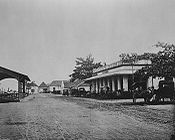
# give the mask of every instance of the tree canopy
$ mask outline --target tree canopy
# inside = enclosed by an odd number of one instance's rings
[[[150,60],[151,60],[152,64],[151,66],[144,67],[136,72],[137,75],[146,76],[146,77],[150,76],[157,77],[164,77],[166,78],[175,77],[175,46],[173,44],[165,43],[161,43],[159,42],[155,45],[153,46],[160,48],[160,51],[153,56]]]
[[[119,55],[120,59],[121,59],[122,63],[126,63],[133,64],[139,61],[140,60],[151,60],[157,55],[154,53],[145,53],[138,55],[140,54],[134,53],[129,54],[127,53],[123,53]]]
[[[166,78],[175,77],[175,46],[172,44],[166,43],[162,43],[158,42],[154,47],[158,47],[160,50],[156,53],[146,53],[139,55],[135,53],[133,54],[122,54],[118,57],[120,57],[122,62],[127,63],[133,63],[138,61],[139,60],[149,60],[151,61],[151,65],[143,67],[143,68],[137,71],[136,70],[135,77],[140,77],[140,79],[144,79],[150,77],[148,76],[153,76],[153,78],[158,77],[164,77]]]
[[[71,79],[72,82],[76,80],[77,79],[81,80],[84,79],[91,77],[93,73],[93,69],[95,69],[102,66],[101,62],[97,63],[94,62],[94,59],[91,54],[89,55],[85,58],[79,57],[80,58],[76,58],[76,65],[74,69],[72,74],[70,75]]]

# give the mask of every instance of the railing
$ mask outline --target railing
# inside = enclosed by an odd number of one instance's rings
[[[108,69],[118,66],[123,64],[123,62],[121,61],[120,61],[107,65],[103,66],[93,70],[93,74],[94,73]]]
[[[19,102],[20,100],[20,94],[18,93],[2,93],[4,94],[0,94],[0,102]]]
[[[109,69],[119,66],[124,64],[128,64],[132,65],[129,63],[125,63],[121,61],[117,61],[119,62],[115,62],[108,65],[103,66],[93,70],[93,73],[95,73]],[[135,63],[133,64],[151,64],[150,61],[146,60],[141,60]]]

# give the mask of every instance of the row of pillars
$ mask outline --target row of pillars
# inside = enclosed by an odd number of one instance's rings
[[[103,87],[109,87],[109,90],[115,92],[113,91],[121,90],[128,91],[128,76],[126,75],[122,75],[124,76],[119,76],[107,77],[93,80],[91,84],[91,92],[94,92],[99,93],[102,86]]]

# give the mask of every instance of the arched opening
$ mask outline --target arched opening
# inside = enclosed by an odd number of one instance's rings
[[[0,66],[0,80],[11,78],[13,78],[17,80],[18,82],[18,92],[21,93],[25,93],[26,85],[27,81],[31,81],[30,80],[28,76],[21,73],[17,72],[11,70]]]
[[[18,81],[16,79],[12,78],[5,78],[7,79],[0,80],[0,90],[1,94],[3,92],[8,92],[13,93],[18,91]]]

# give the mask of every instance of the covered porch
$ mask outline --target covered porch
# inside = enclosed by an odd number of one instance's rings
[[[12,70],[5,68],[1,66],[0,67],[0,81],[4,79],[11,78],[16,79],[18,82],[18,93],[25,93],[26,91],[26,87],[27,81],[30,81],[29,77],[26,75]]]
[[[107,87],[110,89],[108,90],[112,92],[121,91],[129,91],[131,88],[132,83],[133,79],[133,72],[129,70],[125,70],[123,71],[119,71],[107,73],[99,75],[89,78],[88,78],[85,80],[86,82],[91,84],[91,92],[100,93],[101,88],[103,87]]]

